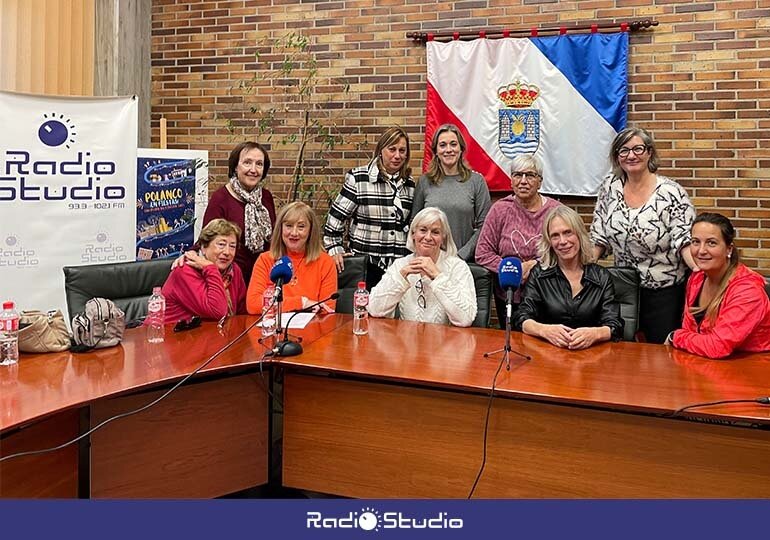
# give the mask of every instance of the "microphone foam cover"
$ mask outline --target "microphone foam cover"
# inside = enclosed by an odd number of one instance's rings
[[[498,277],[500,286],[504,289],[511,288],[518,288],[521,284],[523,272],[521,260],[515,257],[507,257],[502,259],[498,267]]]
[[[293,278],[293,266],[289,257],[288,256],[284,256],[276,261],[270,273],[270,279],[274,284],[280,279],[283,283],[287,283]]]

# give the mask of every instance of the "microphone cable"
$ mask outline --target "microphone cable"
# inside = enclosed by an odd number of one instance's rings
[[[503,355],[493,378],[492,384],[489,396],[484,426],[483,439],[483,446],[482,461],[474,482],[466,499],[471,499],[485,468],[487,457],[487,446],[489,421],[494,394],[497,379],[507,356]]]
[[[710,406],[726,404],[751,403],[756,403],[766,405],[770,405],[770,396],[763,396],[758,398],[748,399],[740,399],[722,400],[710,402],[705,402],[688,405],[678,409],[669,414],[663,415],[669,417],[676,417],[685,411],[695,408],[700,408]]]
[[[336,291],[327,298],[320,300],[293,312],[286,322],[285,326],[281,329],[279,329],[277,334],[280,339],[276,342],[274,348],[268,351],[267,355],[273,357],[287,357],[302,354],[303,350],[301,344],[302,338],[298,337],[296,342],[289,339],[289,327],[294,317],[301,313],[310,313],[315,308],[322,305],[331,300],[335,300],[339,298],[340,294]]]
[[[314,308],[331,300],[337,300],[340,296],[339,292],[335,292],[325,299],[317,301],[307,306],[294,311],[290,317],[289,317],[285,326],[282,330],[283,338],[284,341],[288,339],[289,332],[289,326],[291,322],[295,316],[301,313],[311,313]]]
[[[84,433],[68,441],[57,446],[43,449],[26,451],[8,455],[0,458],[0,463],[24,456],[40,455],[60,450],[78,442],[110,423],[116,420],[134,415],[144,411],[152,407],[164,399],[193,376],[203,369],[243,337],[257,325],[260,323],[264,315],[261,315],[243,331],[221,348],[201,364],[193,371],[184,377],[159,397],[144,405],[131,411],[117,414],[101,422]],[[258,363],[261,370],[266,354],[263,354]]]

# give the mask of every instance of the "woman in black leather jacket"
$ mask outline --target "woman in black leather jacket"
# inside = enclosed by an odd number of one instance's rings
[[[540,241],[540,264],[535,267],[522,293],[522,301],[514,317],[514,327],[524,333],[542,338],[559,347],[576,350],[587,348],[594,344],[612,339],[619,340],[622,336],[624,326],[611,277],[608,271],[592,262],[592,246],[584,224],[576,212],[569,207],[559,206],[550,211],[543,224],[543,234]]]

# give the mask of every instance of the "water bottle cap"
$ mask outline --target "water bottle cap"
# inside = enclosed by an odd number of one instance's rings
[[[10,310],[14,309],[14,302],[10,301],[7,301],[3,303],[3,309],[6,310]]]
[[[365,289],[366,287],[366,282],[364,281],[359,281],[357,285],[358,288],[361,289]]]

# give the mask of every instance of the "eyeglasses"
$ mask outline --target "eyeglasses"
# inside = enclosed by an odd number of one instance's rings
[[[512,178],[516,180],[521,180],[527,178],[529,178],[533,180],[537,180],[541,178],[541,175],[536,172],[530,171],[526,171],[522,172],[518,171],[512,173]]]
[[[643,154],[647,151],[648,147],[645,145],[636,145],[630,148],[626,147],[620,148],[617,153],[618,156],[624,158],[628,156],[631,151],[634,155],[639,156]]]
[[[190,320],[182,320],[178,321],[174,328],[174,332],[180,332],[193,329],[199,327],[201,324],[201,318],[197,316],[193,316]]]
[[[422,309],[426,309],[426,301],[424,293],[424,289],[422,281],[422,278],[419,278],[415,284],[415,287],[418,293],[418,298],[417,302],[419,307]]]

